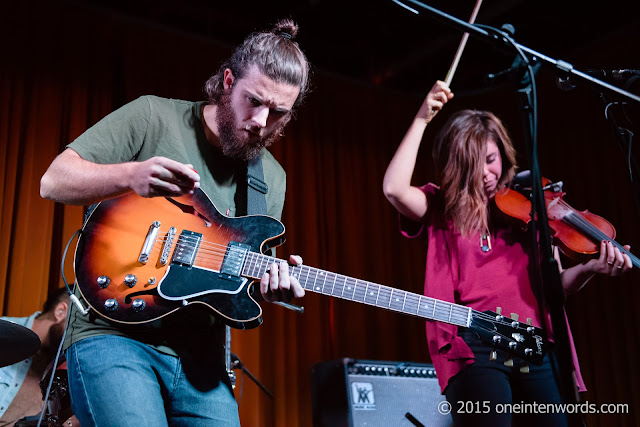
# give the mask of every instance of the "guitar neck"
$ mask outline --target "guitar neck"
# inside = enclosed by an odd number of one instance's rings
[[[423,318],[452,324],[468,328],[471,322],[472,309],[456,304],[397,289],[303,265],[290,267],[290,275],[295,276],[305,290],[365,304]],[[259,280],[274,262],[279,263],[283,261],[276,258],[249,251],[243,269],[243,276]]]

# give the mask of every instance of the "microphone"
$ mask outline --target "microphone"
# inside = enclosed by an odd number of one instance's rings
[[[495,73],[490,73],[485,76],[485,83],[490,86],[498,85],[498,84],[506,82],[516,82],[523,87],[530,83],[530,78],[529,73],[526,72],[527,66],[522,59],[518,56],[514,60],[509,68]],[[535,75],[537,73],[541,65],[534,57],[529,61]]]
[[[488,73],[485,77],[485,84],[492,86],[506,82],[518,82],[520,86],[525,86],[529,84],[530,80],[529,75],[525,73],[527,66],[520,56],[516,56],[509,68],[495,73]],[[506,23],[501,26],[502,32],[508,36],[513,37],[515,33],[515,28],[512,24]],[[532,65],[534,74],[536,73],[540,67],[540,63],[534,58],[530,58],[530,65]]]
[[[628,69],[588,69],[585,73],[600,80],[612,82],[624,82],[626,87],[628,85],[640,77],[640,70]],[[573,90],[578,84],[577,79],[570,76],[558,76],[556,79],[556,86],[563,91]]]
[[[494,85],[506,81],[512,81],[518,79],[520,79],[525,69],[525,65],[520,61],[515,61],[513,65],[507,69],[494,73],[487,73],[485,80],[489,85]]]
[[[531,188],[532,184],[531,170],[523,170],[514,175],[511,184],[512,188],[517,191],[521,191],[527,188]]]

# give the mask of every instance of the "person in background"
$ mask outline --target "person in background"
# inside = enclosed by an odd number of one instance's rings
[[[37,352],[29,358],[14,364],[0,368],[0,426],[8,426],[25,417],[39,415],[43,406],[43,394],[41,390],[40,383],[47,368],[54,360],[64,333],[70,299],[66,288],[61,288],[49,295],[43,306],[42,311],[38,311],[27,317],[4,317],[0,319],[10,321],[30,329],[38,335],[41,345]]]

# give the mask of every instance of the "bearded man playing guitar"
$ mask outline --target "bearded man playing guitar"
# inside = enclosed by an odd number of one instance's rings
[[[83,426],[129,426],[134,419],[138,425],[160,426],[169,424],[239,426],[238,410],[224,365],[224,325],[198,303],[177,311],[188,302],[180,290],[181,283],[192,281],[193,263],[183,251],[185,241],[203,234],[180,229],[157,235],[161,220],[144,223],[145,231],[139,240],[121,241],[120,250],[105,251],[99,240],[118,220],[125,228],[136,222],[139,207],[118,209],[115,218],[104,205],[115,200],[140,200],[139,195],[172,213],[176,211],[204,229],[212,226],[213,204],[228,216],[245,215],[247,208],[241,196],[247,194],[246,181],[257,182],[266,203],[265,215],[281,217],[286,182],[284,171],[266,148],[279,136],[308,89],[309,63],[294,39],[298,29],[294,22],[282,19],[271,31],[251,34],[204,87],[210,102],[189,102],[150,96],[141,97],[114,111],[73,141],[52,163],[41,181],[41,197],[76,206],[100,203],[91,217],[102,225],[83,228],[76,257],[76,276],[81,289],[75,294],[82,295],[92,309],[87,316],[74,308],[65,345],[73,412]],[[305,295],[296,277],[290,276],[287,262],[268,266],[260,277],[260,291],[265,301],[281,301]],[[104,271],[133,245],[137,257],[124,265],[125,270],[136,261],[151,274],[115,271]],[[224,275],[229,284],[222,292],[247,295],[245,283]],[[85,293],[120,292],[135,289],[123,299],[110,296],[92,301]],[[247,172],[247,165],[259,158],[265,181]],[[176,249],[170,268],[162,254],[175,239]],[[153,304],[164,299],[157,295],[167,296],[168,308],[156,309]],[[92,289],[82,290],[81,277],[90,277]],[[227,307],[223,317],[231,317],[243,308]],[[180,280],[171,281],[161,275],[168,271]],[[299,256],[289,257],[294,266],[303,263]],[[217,298],[195,292],[208,303]],[[139,321],[150,312],[151,322]]]

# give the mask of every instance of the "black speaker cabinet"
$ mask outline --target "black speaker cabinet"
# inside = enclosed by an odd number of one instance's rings
[[[312,367],[312,389],[313,423],[314,427],[379,427],[452,426],[451,416],[441,414],[437,406],[446,399],[441,394],[433,365],[404,362],[357,360],[347,358],[338,360],[319,363]]]

